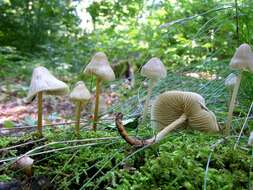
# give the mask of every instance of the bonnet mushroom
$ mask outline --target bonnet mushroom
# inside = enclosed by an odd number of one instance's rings
[[[54,77],[45,67],[39,66],[40,67],[36,67],[33,71],[32,77],[27,98],[27,103],[31,102],[37,95],[38,107],[38,118],[37,127],[39,135],[40,136],[42,136],[42,104],[43,92],[44,94],[55,95],[64,95],[68,93],[68,86],[63,82]]]
[[[218,132],[219,128],[214,113],[209,110],[205,105],[204,98],[198,94],[190,92],[174,91],[168,91],[159,95],[152,106],[151,115],[151,120],[154,121],[153,127],[159,131],[157,135],[149,139],[145,140],[141,140],[133,138],[128,136],[127,132],[126,132],[122,123],[122,118],[123,116],[120,112],[116,117],[116,125],[120,134],[129,144],[137,146],[141,146],[145,145],[159,142],[171,131],[177,128],[187,127],[201,131],[208,132]]]
[[[26,156],[23,156],[17,160],[15,161],[14,166],[16,169],[20,169],[29,177],[33,176],[32,175],[32,168],[34,160],[28,156],[24,155]]]
[[[84,105],[91,97],[90,93],[86,87],[84,83],[85,82],[79,81],[76,84],[76,85],[70,94],[70,100],[74,102],[76,105],[76,121],[75,128],[77,137],[78,136],[80,135],[80,117],[82,108]]]
[[[94,75],[96,76],[96,95],[95,108],[94,115],[93,130],[96,131],[97,121],[98,117],[99,103],[100,85],[101,82],[104,81],[111,81],[115,79],[115,75],[110,65],[106,56],[103,52],[97,52],[92,58],[90,62],[86,67],[83,74]]]
[[[158,81],[159,79],[164,78],[166,77],[167,73],[166,69],[162,62],[159,58],[153,57],[155,58],[151,58],[142,68],[141,71],[141,75],[146,77],[149,79],[148,90],[148,91],[144,107],[143,118],[143,120],[145,120],[148,110],[149,102],[152,90],[154,86]]]
[[[230,62],[229,66],[233,69],[241,70],[240,71],[240,73],[238,77],[235,85],[233,91],[229,107],[229,109],[226,126],[226,133],[230,133],[229,132],[231,126],[234,108],[236,99],[240,84],[243,73],[243,71],[247,70],[248,71],[253,72],[253,54],[251,49],[249,45],[247,44],[242,44],[236,51],[233,57]]]

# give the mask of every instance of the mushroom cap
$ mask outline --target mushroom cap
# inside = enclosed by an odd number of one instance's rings
[[[248,139],[248,144],[249,146],[253,146],[253,130],[250,134],[249,141]]]
[[[45,67],[39,66],[40,67],[36,67],[33,71],[32,78],[29,89],[28,95],[26,100],[28,102],[32,101],[35,96],[36,96],[38,92],[45,92],[46,94],[53,95],[64,95],[68,93],[69,89],[67,85],[63,82],[54,77]]]
[[[236,51],[233,57],[230,62],[229,66],[234,69],[244,70],[248,70],[252,72],[253,72],[253,54],[251,48],[248,44],[242,44]]]
[[[165,67],[161,60],[159,58],[153,57],[155,58],[151,58],[142,68],[141,71],[141,75],[151,79],[154,80],[158,80],[162,78],[165,78],[167,74],[166,68]]]
[[[86,87],[86,86],[83,81],[78,81],[69,96],[70,96],[70,100],[75,101],[79,101],[83,102],[88,101],[91,97],[91,95],[89,91]]]
[[[237,80],[237,76],[233,73],[232,73],[228,75],[225,80],[225,86],[230,87],[232,87],[236,84]]]
[[[33,165],[34,160],[28,156],[24,155],[26,156],[23,156],[20,158],[15,162],[17,167],[19,168],[23,168],[30,167]]]
[[[103,80],[107,81],[111,81],[115,79],[115,75],[109,63],[106,55],[102,52],[97,52],[92,58],[90,62],[86,67],[84,71],[84,74],[95,75]]]
[[[172,91],[168,91],[159,95],[152,105],[151,116],[152,123],[154,128],[160,131],[167,126],[177,119],[183,114],[186,114],[188,120],[177,128],[186,126],[202,131],[217,131],[219,130],[215,115],[210,111],[206,108],[205,104],[204,99],[201,95],[192,92]]]

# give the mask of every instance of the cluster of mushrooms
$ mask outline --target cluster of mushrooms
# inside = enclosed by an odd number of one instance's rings
[[[116,114],[115,123],[122,137],[129,143],[133,145],[140,145],[152,143],[160,141],[166,134],[172,130],[183,126],[202,131],[210,132],[216,132],[220,130],[213,112],[212,112],[206,107],[204,98],[200,95],[192,92],[173,91],[169,91],[163,93],[156,97],[151,109],[151,117],[152,125],[159,133],[150,140],[145,141],[141,141],[131,138],[126,132],[122,123],[123,114],[120,113]],[[57,79],[44,67],[38,67],[34,69],[30,87],[27,99],[30,103],[37,95],[38,105],[38,119],[37,126],[39,135],[42,136],[42,100],[43,94],[60,95],[64,95],[68,94],[69,90],[68,86],[63,82]],[[231,94],[228,117],[226,126],[226,130],[229,131],[231,124],[235,102],[241,79],[244,69],[253,72],[253,54],[249,45],[247,44],[242,44],[236,51],[230,63],[230,67],[241,71],[238,77],[234,74],[232,74],[226,79],[225,84],[230,88]],[[105,54],[101,52],[99,52],[94,55],[89,63],[84,70],[84,74],[96,76],[96,94],[94,114],[93,125],[93,130],[96,131],[98,118],[100,88],[102,81],[111,81],[115,79],[115,75]],[[149,102],[153,87],[160,79],[165,78],[167,74],[166,69],[160,59],[155,57],[149,60],[141,69],[141,75],[147,77],[149,81],[142,119],[145,120],[148,112]],[[76,126],[75,130],[77,135],[79,136],[80,130],[80,118],[82,109],[85,104],[92,96],[82,81],[78,81],[69,96],[72,101],[76,104]]]
[[[213,112],[206,107],[204,98],[200,95],[194,92],[172,91],[167,91],[157,96],[151,108],[151,115],[152,127],[159,132],[153,137],[145,140],[141,140],[134,137],[130,137],[125,129],[122,121],[123,117],[122,113],[116,113],[115,124],[120,134],[127,143],[137,147],[151,144],[159,142],[172,130],[183,127],[187,127],[205,132],[219,132],[220,128]],[[57,79],[44,67],[38,67],[34,69],[28,96],[26,102],[31,102],[37,95],[38,109],[38,118],[37,127],[39,135],[42,136],[42,102],[43,94],[56,95],[64,95],[68,94],[69,90],[68,86],[63,82]],[[225,81],[225,85],[230,89],[231,94],[228,117],[225,130],[228,132],[231,125],[233,112],[236,98],[239,88],[242,75],[245,70],[253,72],[253,54],[248,44],[242,44],[236,51],[230,63],[231,68],[240,70],[240,75],[230,74]],[[90,62],[86,67],[84,71],[85,74],[96,76],[96,98],[93,125],[93,129],[96,130],[98,117],[100,86],[102,81],[111,81],[116,78],[105,54],[101,52],[94,55]],[[146,98],[142,120],[146,119],[152,89],[159,79],[165,78],[167,73],[165,67],[159,58],[152,58],[141,68],[141,75],[149,78],[148,92]],[[76,122],[75,127],[76,135],[79,136],[80,130],[80,118],[82,109],[85,104],[92,96],[82,81],[78,81],[69,96],[72,101],[76,104]],[[28,156],[24,156],[15,161],[15,167],[22,168],[28,177],[32,175],[32,168],[33,160]],[[253,133],[252,131],[247,145],[253,146]]]

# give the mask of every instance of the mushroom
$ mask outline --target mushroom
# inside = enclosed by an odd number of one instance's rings
[[[250,134],[250,136],[248,140],[248,144],[249,146],[253,146],[253,130]]]
[[[166,77],[167,73],[166,69],[162,62],[159,58],[153,57],[155,58],[151,58],[142,68],[141,71],[141,75],[146,77],[149,79],[148,90],[144,107],[143,117],[143,121],[145,120],[148,110],[149,102],[153,87],[157,83],[159,79],[164,78]]]
[[[174,91],[168,91],[159,95],[152,106],[151,115],[151,120],[154,121],[153,127],[159,131],[157,135],[149,139],[145,140],[141,140],[133,138],[128,136],[127,132],[126,132],[122,123],[122,119],[123,115],[120,113],[116,115],[116,125],[120,134],[129,144],[137,146],[141,146],[159,142],[171,131],[177,128],[186,127],[197,130],[205,132],[218,132],[219,128],[214,113],[209,110],[205,105],[204,98],[198,94],[190,92]]]
[[[76,84],[76,85],[70,94],[70,100],[72,100],[76,105],[76,121],[75,128],[77,137],[78,136],[80,135],[80,116],[82,108],[84,105],[91,97],[89,90],[86,87],[84,83],[85,82],[79,81]]]
[[[28,156],[24,155],[26,156],[23,156],[17,160],[15,161],[14,166],[16,169],[20,169],[24,171],[25,174],[29,177],[33,176],[32,175],[32,168],[34,160]]]
[[[225,131],[226,129],[226,133],[230,133],[229,132],[231,126],[234,108],[237,95],[239,89],[240,83],[243,73],[243,71],[247,70],[251,72],[253,72],[253,54],[251,49],[249,45],[247,44],[242,44],[236,51],[233,57],[230,62],[230,64],[229,66],[233,69],[241,70],[240,71],[240,73],[238,77],[235,85],[233,91],[229,107],[229,109],[226,126]]]
[[[33,71],[32,78],[27,98],[27,103],[31,102],[37,95],[38,107],[38,118],[37,127],[39,135],[40,136],[42,136],[42,101],[43,93],[51,95],[64,95],[68,93],[68,86],[63,82],[55,78],[45,67],[39,66],[40,67],[36,67]]]
[[[230,74],[229,74],[225,80],[225,86],[228,88],[229,92],[228,107],[231,99],[231,98],[234,86],[235,86],[237,80],[237,76],[233,73],[232,73]]]
[[[97,52],[92,58],[90,62],[86,67],[83,74],[94,75],[96,76],[96,95],[95,108],[94,115],[93,130],[96,131],[97,121],[98,117],[99,103],[100,85],[101,81],[111,81],[115,79],[115,75],[110,65],[106,56],[103,52]]]

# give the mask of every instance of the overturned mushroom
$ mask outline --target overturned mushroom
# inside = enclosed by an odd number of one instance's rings
[[[76,85],[73,90],[70,94],[70,100],[72,100],[76,105],[76,122],[75,126],[76,134],[78,137],[80,134],[80,117],[82,108],[84,105],[91,97],[90,93],[83,82],[81,81],[80,81],[76,83]]]
[[[240,83],[243,73],[245,70],[249,71],[253,73],[253,54],[251,49],[249,45],[247,44],[242,44],[236,51],[232,59],[231,58],[230,64],[229,66],[234,69],[240,70],[240,73],[238,77],[235,85],[233,91],[229,107],[229,109],[226,126],[226,133],[230,133],[229,132],[231,126],[234,108],[237,95],[239,89]]]
[[[125,130],[122,121],[123,116],[120,112],[116,116],[116,125],[120,134],[129,144],[137,146],[141,146],[149,144],[156,143],[160,141],[171,131],[177,128],[183,127],[187,127],[201,131],[208,132],[219,132],[219,127],[217,123],[216,118],[213,112],[209,111],[205,105],[204,98],[198,94],[190,92],[174,91],[169,91],[163,93],[157,97],[152,107],[151,120],[154,121],[153,127],[159,131],[157,135],[149,139],[145,140],[141,140],[130,137]]]
[[[155,58],[151,58],[142,68],[141,71],[141,75],[146,77],[149,79],[148,90],[148,91],[144,107],[143,116],[143,120],[145,120],[148,110],[149,102],[152,90],[154,86],[158,81],[159,79],[164,78],[166,77],[167,73],[166,69],[162,62],[159,58],[153,57]]]
[[[95,132],[96,130],[97,122],[99,107],[99,103],[100,85],[101,81],[111,81],[115,79],[115,75],[111,67],[105,54],[101,52],[99,52],[95,54],[90,62],[86,67],[84,71],[85,74],[94,75],[96,76],[96,99],[95,106],[94,117],[93,128]]]
[[[55,78],[45,67],[39,66],[33,70],[32,78],[27,98],[27,103],[31,102],[37,95],[38,107],[38,118],[37,127],[39,135],[40,136],[42,136],[42,102],[43,92],[44,94],[55,95],[64,95],[68,93],[68,86],[63,82]]]

